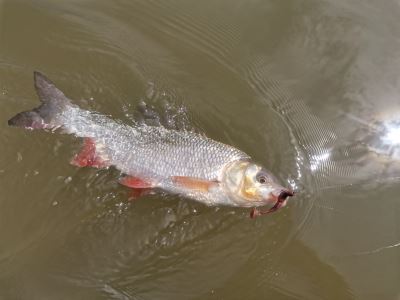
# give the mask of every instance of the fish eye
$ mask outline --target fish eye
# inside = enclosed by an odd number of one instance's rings
[[[262,173],[260,175],[259,173],[256,177],[256,180],[261,184],[265,184],[268,180],[268,176],[266,174]]]

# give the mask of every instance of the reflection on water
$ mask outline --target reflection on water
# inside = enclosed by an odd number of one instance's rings
[[[385,133],[382,139],[382,142],[387,145],[394,146],[399,146],[400,144],[400,121],[390,121],[385,123]]]
[[[269,297],[275,299],[395,299],[400,294],[398,269],[400,232],[398,196],[399,192],[400,124],[398,116],[399,75],[400,7],[396,1],[224,1],[90,1],[8,0],[3,3],[0,19],[0,103],[1,107],[0,206],[0,298],[44,299],[257,299]],[[298,192],[279,213],[253,221],[248,218],[248,210],[229,208],[211,208],[183,199],[166,195],[149,195],[137,201],[128,202],[129,192],[117,184],[118,172],[112,170],[77,169],[67,164],[80,142],[69,136],[24,131],[8,128],[5,121],[17,112],[38,104],[32,86],[33,69],[42,70],[82,107],[108,114],[127,123],[133,119],[150,124],[203,132],[213,138],[236,146],[270,169],[284,183]]]
[[[368,149],[372,150],[374,153],[378,154],[383,158],[391,160],[396,163],[400,157],[400,122],[398,118],[394,117],[380,117],[379,120],[367,121],[359,118],[351,114],[346,114],[346,118],[347,118],[359,124],[360,126],[365,132],[363,140]]]
[[[388,120],[383,123],[383,129],[381,134],[382,136],[380,140],[381,142],[381,150],[377,152],[383,152],[388,155],[395,159],[400,159],[400,120]]]
[[[318,155],[315,155],[311,156],[311,160],[310,163],[311,163],[310,167],[311,171],[315,171],[314,172],[318,170],[319,166],[325,162],[329,161],[330,156],[331,156],[330,152],[326,152]]]

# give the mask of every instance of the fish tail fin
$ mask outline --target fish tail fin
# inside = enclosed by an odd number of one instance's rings
[[[36,70],[34,73],[34,83],[37,94],[41,102],[41,105],[29,111],[19,113],[9,120],[7,125],[21,127],[29,129],[49,129],[56,128],[64,124],[58,124],[57,117],[67,106],[71,104],[69,99],[55,86],[53,82],[49,80],[46,76]]]

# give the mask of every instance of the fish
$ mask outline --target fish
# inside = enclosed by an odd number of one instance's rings
[[[78,167],[115,168],[121,172],[119,183],[134,190],[138,196],[141,191],[162,190],[168,193],[180,195],[201,202],[208,206],[227,206],[252,208],[250,215],[253,218],[276,211],[286,205],[288,198],[294,195],[293,191],[280,185],[272,173],[262,166],[254,162],[249,155],[234,147],[211,139],[202,134],[191,131],[170,129],[163,126],[150,126],[139,122],[129,125],[105,115],[80,108],[70,99],[49,79],[42,73],[34,71],[34,85],[41,104],[31,110],[18,113],[8,121],[8,125],[33,130],[39,129],[73,135],[83,139],[83,146],[80,152],[72,158],[71,164]],[[259,210],[260,206],[268,209]]]

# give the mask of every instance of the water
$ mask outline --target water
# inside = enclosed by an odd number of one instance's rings
[[[399,299],[400,225],[399,221],[400,143],[400,75],[400,26],[400,5],[398,1],[226,1],[94,1],[6,0],[0,3],[0,116],[1,148],[0,167],[0,299],[386,299]],[[193,128],[217,140],[236,146],[269,168],[280,180],[298,191],[287,207],[274,214],[253,220],[248,218],[249,209],[210,208],[186,199],[165,195],[151,195],[131,203],[128,189],[117,184],[118,171],[112,170],[78,169],[67,163],[79,147],[79,142],[70,136],[26,131],[8,127],[5,121],[18,112],[36,106],[38,101],[32,86],[32,70],[43,71],[80,106],[107,114],[128,123],[135,117],[141,117],[136,108],[142,101],[152,104],[170,126]]]

